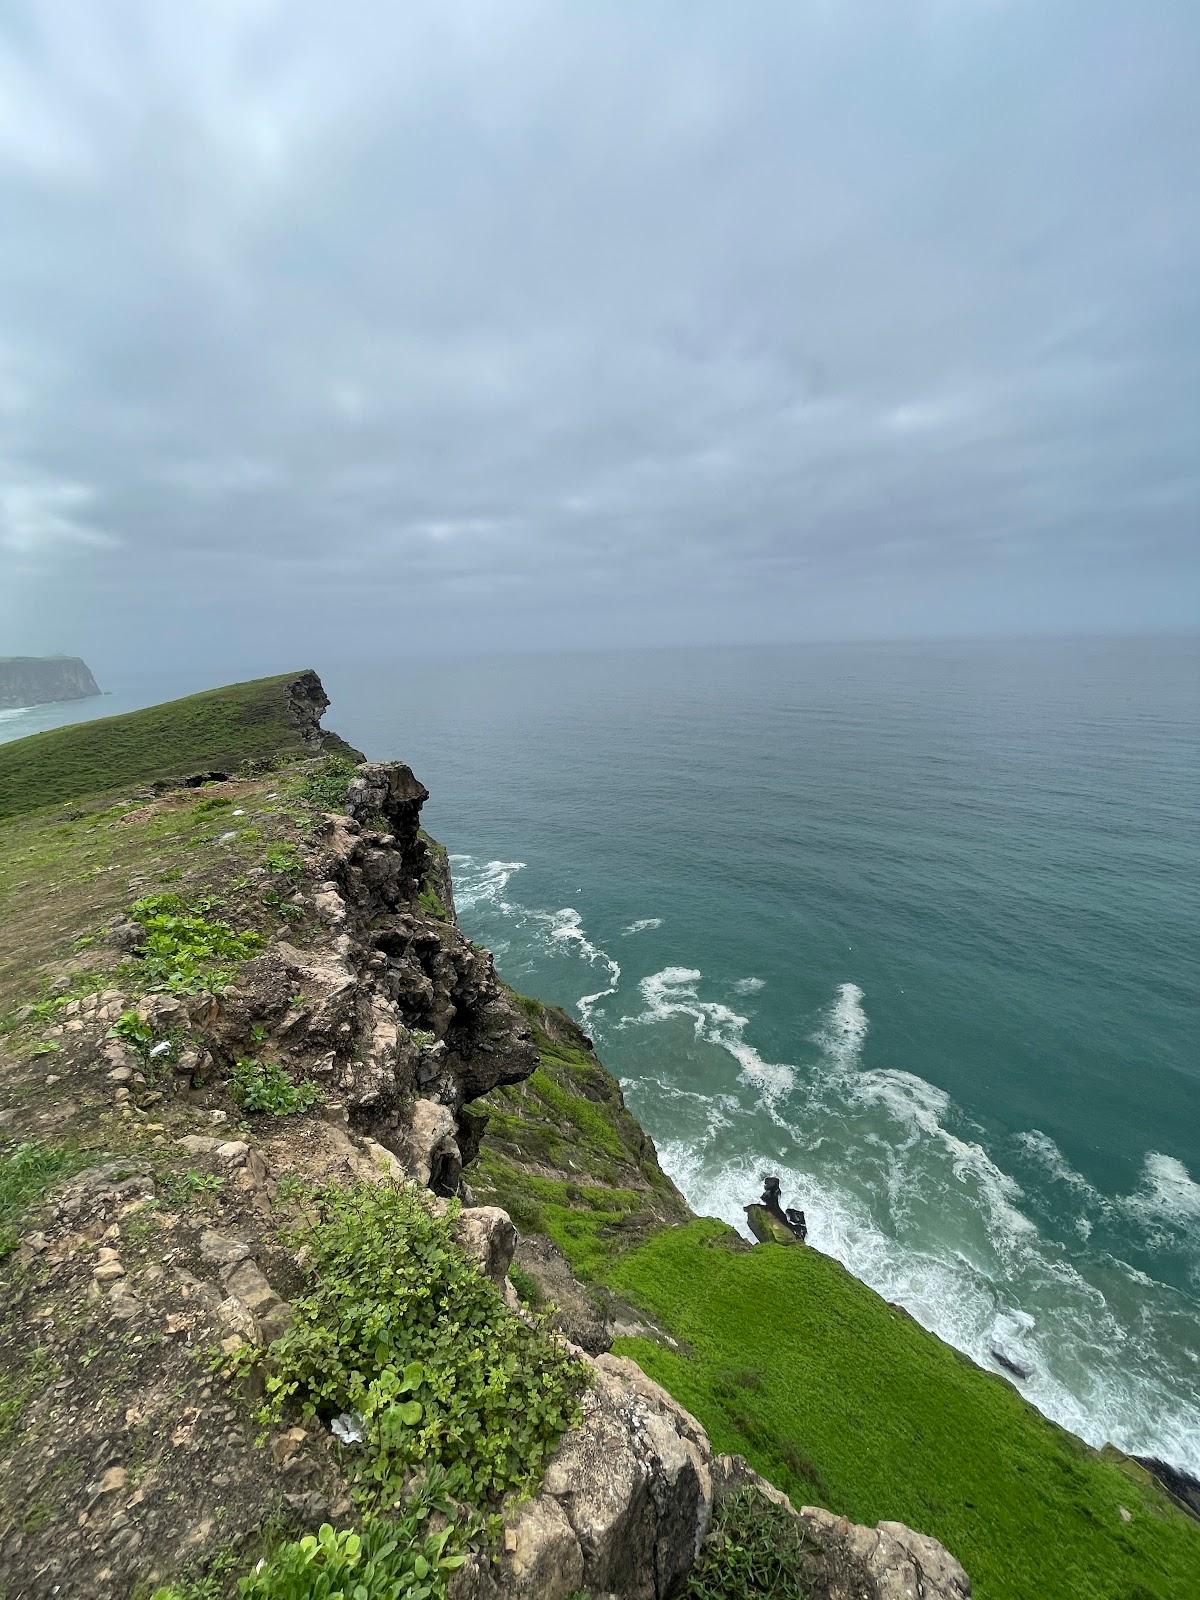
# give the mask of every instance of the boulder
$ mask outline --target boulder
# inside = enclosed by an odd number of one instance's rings
[[[501,1291],[516,1248],[517,1231],[508,1214],[499,1207],[481,1206],[462,1209],[455,1225],[456,1237],[464,1252]]]

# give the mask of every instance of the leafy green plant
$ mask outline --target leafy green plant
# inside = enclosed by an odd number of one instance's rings
[[[150,1049],[154,1039],[154,1032],[150,1024],[143,1019],[136,1010],[131,1009],[124,1011],[109,1030],[111,1036],[119,1039],[135,1051],[144,1060],[148,1058]]]
[[[271,872],[285,876],[295,882],[303,876],[304,868],[302,859],[295,845],[288,841],[274,841],[267,846],[265,854],[265,864]]]
[[[51,1040],[41,1042],[34,1046],[30,1053],[32,1058],[39,1058],[59,1053],[60,1047],[56,1041]]]
[[[303,920],[303,910],[281,894],[275,889],[269,889],[262,896],[262,905],[275,916],[279,917],[281,921],[295,923]]]
[[[356,774],[356,764],[347,757],[334,755],[324,758],[303,781],[300,792],[305,799],[320,811],[344,811],[346,804],[346,791],[351,780]]]
[[[206,989],[219,991],[231,981],[237,964],[257,954],[265,944],[262,936],[252,931],[239,932],[223,921],[209,919],[201,909],[190,908],[179,894],[169,892],[141,899],[131,908],[130,917],[144,928],[144,938],[139,960],[139,968],[149,987],[184,994]]]
[[[813,1591],[804,1567],[806,1543],[802,1527],[795,1518],[754,1490],[746,1490],[723,1501],[683,1592],[684,1600],[807,1600]]]
[[[284,1545],[237,1585],[240,1600],[342,1600],[343,1596],[359,1600],[427,1600],[444,1592],[446,1576],[465,1561],[462,1529],[452,1520],[436,1532],[427,1526],[431,1507],[427,1497],[418,1497],[397,1522],[369,1521],[360,1533],[348,1530],[338,1532],[325,1523],[318,1533]],[[453,1515],[454,1507],[447,1502],[443,1513]]]
[[[436,1464],[447,1471],[453,1493],[476,1503],[533,1485],[562,1433],[577,1413],[576,1396],[584,1381],[581,1369],[538,1326],[530,1327],[507,1308],[492,1285],[467,1261],[452,1236],[452,1216],[435,1213],[428,1195],[407,1185],[367,1184],[317,1191],[318,1219],[295,1235],[303,1243],[311,1289],[295,1303],[292,1325],[266,1352],[247,1346],[235,1359],[236,1370],[265,1372],[264,1423],[279,1420],[290,1407],[328,1420],[343,1412],[362,1418],[366,1444],[349,1463],[366,1488],[391,1496],[413,1466]]]
[[[232,1076],[232,1096],[246,1112],[282,1116],[298,1113],[310,1108],[317,1097],[316,1086],[306,1080],[295,1082],[279,1063],[263,1062],[255,1058],[242,1058],[236,1062]]]

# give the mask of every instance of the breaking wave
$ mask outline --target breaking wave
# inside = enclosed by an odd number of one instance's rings
[[[680,967],[668,967],[641,980],[639,987],[645,1007],[641,1014],[626,1019],[622,1026],[632,1023],[650,1024],[680,1017],[691,1018],[695,1037],[724,1050],[736,1061],[745,1079],[758,1088],[767,1101],[773,1101],[792,1087],[794,1080],[792,1068],[787,1065],[765,1061],[743,1036],[750,1020],[720,1002],[699,1000],[697,988],[703,976],[699,970]]]
[[[775,1092],[765,1105],[777,1130],[791,1134],[791,1143],[775,1149],[749,1121],[745,1104],[724,1107],[720,1123],[696,1138],[659,1140],[662,1163],[696,1210],[718,1215],[745,1233],[744,1204],[756,1195],[764,1164],[780,1174],[786,1196],[807,1210],[810,1243],[836,1258],[884,1297],[905,1306],[922,1324],[984,1366],[997,1371],[996,1351],[1030,1371],[1021,1391],[1048,1415],[1097,1445],[1110,1441],[1133,1453],[1155,1453],[1193,1472],[1200,1468],[1200,1406],[1177,1378],[1156,1368],[1146,1350],[1187,1344],[1191,1308],[1172,1290],[1111,1255],[1093,1252],[1078,1264],[1030,1216],[1023,1186],[988,1153],[946,1091],[911,1072],[864,1066],[862,1055],[869,1028],[862,989],[846,981],[812,1030],[813,1059],[769,1068]],[[746,1019],[702,995],[702,974],[692,968],[668,968],[642,981],[643,1010],[628,1021],[647,1025],[686,1015],[698,1036],[730,1053],[752,1082],[746,1056],[761,1070],[761,1060],[745,1038]],[[1119,1203],[1158,1227],[1194,1229],[1200,1210],[1200,1189],[1177,1160],[1150,1155],[1136,1194]],[[1034,1129],[1017,1141],[1028,1156],[1083,1201],[1109,1206],[1047,1136]],[[1083,1215],[1074,1233],[1085,1245],[1092,1223]],[[1200,1365],[1200,1345],[1192,1330],[1193,1359]]]
[[[512,877],[526,867],[524,862],[493,860],[484,862],[469,854],[450,855],[454,876],[455,899],[460,912],[492,910],[512,920],[530,934],[543,948],[558,952],[569,951],[590,966],[601,968],[607,981],[601,989],[580,995],[574,1004],[582,1020],[591,1023],[593,1008],[599,1001],[617,993],[621,975],[620,964],[588,936],[580,912],[569,905],[552,911],[525,905],[505,897]]]

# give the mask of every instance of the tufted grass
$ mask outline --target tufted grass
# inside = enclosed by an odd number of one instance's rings
[[[1200,1526],[1178,1511],[1149,1480],[1139,1481],[1042,1417],[1002,1379],[982,1371],[815,1250],[762,1246],[750,1250],[724,1223],[701,1220],[663,1231],[608,1266],[604,1281],[657,1318],[682,1345],[678,1352],[644,1339],[618,1340],[618,1350],[633,1357],[703,1421],[717,1449],[739,1451],[798,1503],[817,1503],[867,1524],[894,1518],[937,1537],[967,1566],[978,1600],[1175,1600],[1200,1594]]]

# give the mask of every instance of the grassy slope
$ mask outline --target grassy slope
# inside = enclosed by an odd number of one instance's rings
[[[656,1319],[681,1345],[684,1355],[644,1339],[618,1342],[704,1422],[718,1448],[740,1452],[799,1503],[817,1503],[867,1523],[896,1518],[940,1538],[968,1567],[981,1600],[1179,1600],[1200,1592],[1200,1528],[1177,1511],[1143,1474],[1134,1479],[1043,1418],[1000,1378],[981,1371],[814,1249],[748,1248],[731,1229],[710,1220],[680,1222],[687,1214],[611,1080],[564,1015],[526,1001],[543,1064],[528,1083],[494,1093],[483,1105],[494,1116],[471,1180],[481,1197],[505,1205],[521,1228],[552,1237],[581,1278],[609,1287]],[[1134,1514],[1128,1525],[1119,1517],[1121,1504]]]
[[[0,746],[0,821],[86,795],[96,796],[114,788],[204,770],[234,771],[247,759],[306,753],[288,710],[288,689],[299,674],[291,673],[220,688],[132,713],[51,730]],[[349,750],[336,736],[326,735],[327,748]]]
[[[704,1220],[666,1231],[614,1262],[606,1277],[615,1288],[658,1317],[689,1350],[684,1356],[639,1339],[621,1345],[704,1421],[718,1447],[741,1451],[796,1499],[824,1504],[861,1522],[899,1519],[941,1539],[966,1564],[981,1600],[1076,1597],[1080,1600],[1177,1600],[1200,1591],[1200,1530],[1151,1486],[1144,1487],[1043,1417],[1002,1380],[978,1369],[817,1251],[766,1246],[747,1251],[723,1224]],[[1122,1504],[1134,1515],[1127,1525],[1119,1515]]]
[[[502,1204],[523,1231],[542,1233],[553,1239],[583,1277],[598,1277],[616,1248],[689,1216],[685,1202],[661,1169],[652,1143],[625,1106],[617,1083],[598,1062],[580,1029],[564,1012],[523,996],[513,995],[529,1017],[542,1063],[528,1081],[496,1089],[476,1106],[490,1118],[481,1157],[469,1176],[477,1201]]]

